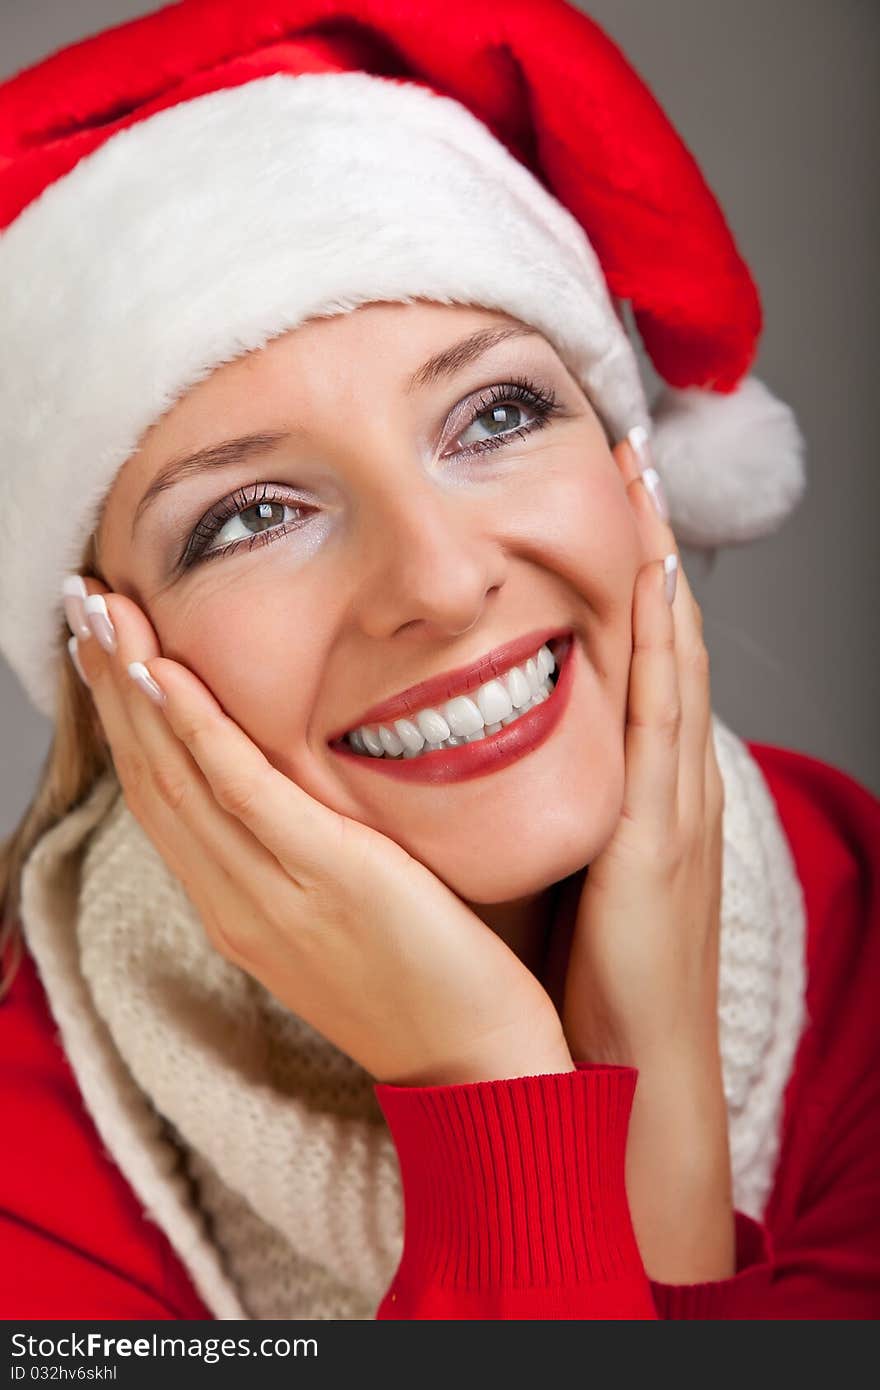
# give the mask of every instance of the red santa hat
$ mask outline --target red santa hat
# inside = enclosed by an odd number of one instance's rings
[[[648,431],[680,543],[710,549],[763,536],[780,525],[804,492],[802,441],[791,412],[748,373],[762,326],[758,293],[717,203],[693,159],[642,80],[599,26],[562,0],[248,0],[186,0],[62,50],[0,87],[0,451],[7,526],[0,554],[0,646],[37,708],[54,712],[63,576],[76,567],[113,480],[146,431],[185,391],[216,368],[312,317],[337,314],[374,301],[463,303],[499,309],[534,325],[552,342],[615,439],[639,424]],[[627,303],[650,360],[667,385],[650,413],[622,310]]]

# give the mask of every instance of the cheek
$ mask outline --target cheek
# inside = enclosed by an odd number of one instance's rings
[[[325,658],[315,618],[316,608],[301,585],[229,584],[212,589],[207,583],[202,592],[170,614],[156,615],[157,627],[164,652],[193,671],[221,703],[226,711],[267,755],[275,744],[294,746],[304,738]]]
[[[555,555],[554,568],[565,573],[580,592],[594,599],[597,609],[612,611],[630,602],[636,572],[641,561],[638,530],[620,477],[612,463],[612,467],[568,472],[553,489],[553,507],[546,512],[541,530],[553,542]]]
[[[551,489],[552,506],[534,507],[530,529],[532,558],[544,571],[564,581],[570,591],[574,612],[590,659],[611,705],[624,711],[632,646],[632,601],[636,575],[644,560],[638,528],[621,477],[611,456],[600,460],[567,460],[566,466],[553,474]]]

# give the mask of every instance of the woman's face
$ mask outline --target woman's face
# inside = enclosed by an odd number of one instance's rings
[[[504,903],[542,890],[587,864],[610,838],[620,814],[624,782],[623,739],[631,648],[631,605],[635,575],[644,558],[625,487],[596,414],[548,341],[502,313],[421,302],[374,304],[305,325],[210,375],[158,422],[115,480],[98,529],[98,553],[105,583],[135,600],[151,620],[164,654],[192,669],[274,765],[322,803],[389,836],[472,903]],[[400,780],[376,770],[373,757],[341,757],[327,742],[378,702],[533,631],[572,628],[574,677],[567,708],[552,734],[530,752],[485,775],[435,784]],[[510,334],[476,355],[461,350],[462,341],[485,331]],[[172,480],[163,476],[169,466],[197,453],[201,456]],[[415,377],[418,368],[441,352],[444,359]]]

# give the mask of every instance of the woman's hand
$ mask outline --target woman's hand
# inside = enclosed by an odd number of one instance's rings
[[[702,636],[702,616],[679,563],[673,606],[665,598],[663,557],[678,553],[673,533],[654,507],[628,444],[615,449],[648,559],[635,579],[632,619],[633,645],[625,736],[625,789],[621,816],[611,840],[589,865],[576,911],[563,996],[562,1023],[572,1056],[578,1060],[631,1065],[639,1069],[627,1150],[627,1185],[635,1230],[650,1277],[677,1283],[724,1277],[733,1272],[733,1220],[726,1104],[722,1084],[718,1024],[718,988],[724,789],[712,738],[709,662]]]
[[[155,631],[136,603],[88,578],[92,625],[116,648],[106,652],[95,636],[78,640],[78,663],[90,687],[128,807],[185,890],[215,948],[380,1080],[399,1085],[449,1084],[573,1070],[557,1012],[540,984],[504,943],[423,865],[386,836],[323,805],[275,768],[190,669],[160,655]],[[130,662],[146,663],[158,689],[152,702],[127,672]]]

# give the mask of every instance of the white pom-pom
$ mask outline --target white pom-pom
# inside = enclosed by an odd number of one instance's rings
[[[806,487],[803,438],[791,409],[775,397],[756,377],[746,377],[733,393],[725,394],[695,388],[663,390],[653,411],[652,453],[668,499],[673,529],[680,543],[703,549],[748,542],[776,531],[800,502]]]

